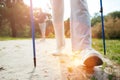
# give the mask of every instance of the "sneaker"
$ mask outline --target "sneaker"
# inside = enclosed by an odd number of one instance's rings
[[[63,56],[67,55],[64,47],[63,47],[59,49],[57,49],[52,51],[51,54],[54,56]]]
[[[39,41],[41,42],[45,42],[45,38],[43,38]]]
[[[82,50],[80,53],[81,58],[80,63],[88,67],[90,67],[99,66],[103,64],[102,55],[100,55],[100,53],[93,49],[84,49],[86,50]]]

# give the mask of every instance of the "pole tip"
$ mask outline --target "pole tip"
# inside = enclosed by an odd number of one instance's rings
[[[34,67],[36,67],[36,58],[34,58]]]

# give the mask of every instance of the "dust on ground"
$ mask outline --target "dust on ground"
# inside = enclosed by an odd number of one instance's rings
[[[16,40],[0,41],[0,80],[110,80],[111,76],[112,78],[112,80],[120,80],[120,67],[118,66],[111,66],[114,65],[110,60],[105,58],[105,61],[108,65],[98,67],[94,68],[93,74],[89,73],[89,75],[84,68],[81,66],[76,67],[72,65],[71,56],[61,56],[57,57],[52,55],[52,51],[56,49],[56,40],[54,39],[46,39],[46,41],[41,41],[38,39],[35,41],[36,45],[36,60],[37,64],[36,68],[34,68],[33,59],[33,49],[32,40]],[[71,43],[70,39],[66,39],[66,46],[65,50],[67,51],[67,55],[70,55],[71,51]]]

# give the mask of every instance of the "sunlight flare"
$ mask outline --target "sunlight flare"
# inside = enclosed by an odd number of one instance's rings
[[[79,66],[80,64],[80,60],[76,58],[73,62],[74,66]]]
[[[50,1],[46,0],[32,0],[33,7],[34,9],[37,8],[42,8],[43,11],[48,11],[49,8],[50,10]],[[30,6],[30,0],[24,0],[24,2],[26,5]]]

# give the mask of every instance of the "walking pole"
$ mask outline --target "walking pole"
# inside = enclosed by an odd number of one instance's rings
[[[102,0],[100,0],[100,11],[101,15],[102,27],[102,35],[103,41],[104,51],[104,55],[106,55],[106,48],[105,37],[104,26],[104,22],[103,11]]]
[[[31,24],[32,32],[32,36],[33,48],[33,57],[34,63],[34,67],[36,67],[36,58],[35,45],[35,36],[34,31],[35,33],[34,25],[33,12],[32,0],[30,0],[30,12]]]

